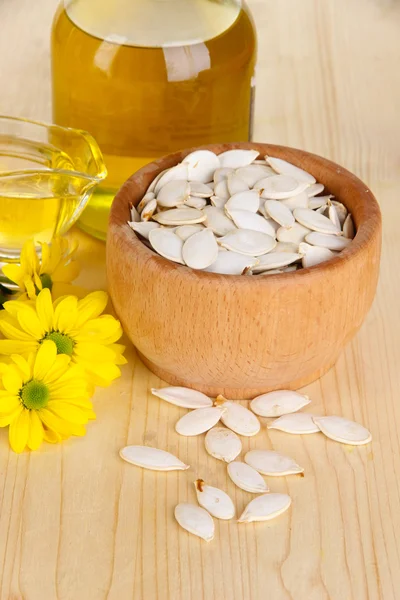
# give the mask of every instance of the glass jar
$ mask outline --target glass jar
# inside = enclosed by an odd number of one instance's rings
[[[105,238],[109,208],[116,191],[131,174],[148,162],[173,151],[215,142],[245,141],[251,138],[256,38],[254,26],[247,8],[238,0],[68,0],[60,5],[53,24],[52,43],[53,115],[56,124],[87,130],[95,137],[103,153],[109,176],[93,197],[80,220],[80,226],[96,237]]]

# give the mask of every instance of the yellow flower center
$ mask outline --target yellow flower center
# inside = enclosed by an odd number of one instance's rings
[[[57,354],[66,354],[70,356],[73,354],[74,342],[72,338],[67,335],[57,331],[54,331],[46,335],[44,339],[53,341],[56,345],[57,349]]]
[[[47,385],[40,381],[35,380],[31,380],[23,386],[20,395],[22,402],[27,409],[33,410],[37,410],[46,406],[48,402],[50,394]]]

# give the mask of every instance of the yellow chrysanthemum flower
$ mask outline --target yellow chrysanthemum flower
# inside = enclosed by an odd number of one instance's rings
[[[22,452],[27,446],[32,450],[39,448],[43,441],[55,443],[74,435],[82,437],[85,433],[85,424],[91,419],[95,418],[91,402],[88,398],[88,390],[84,370],[81,366],[72,364],[69,356],[58,354],[55,343],[49,340],[44,342],[36,353],[31,353],[27,360],[19,355],[11,355],[11,364],[1,365],[0,372],[0,427],[9,426],[9,441],[13,450],[18,453]]]
[[[10,264],[3,266],[3,274],[19,287],[24,297],[34,299],[37,293],[46,287],[52,290],[54,299],[67,294],[76,293],[77,288],[70,284],[78,275],[80,268],[78,263],[74,258],[77,248],[77,244],[70,245],[67,239],[59,237],[53,239],[52,244],[41,243],[41,258],[38,257],[33,240],[29,240],[25,243],[21,252],[20,264]]]
[[[118,366],[126,362],[123,356],[124,346],[116,343],[122,335],[121,325],[112,315],[102,315],[108,301],[108,295],[101,291],[91,293],[81,300],[74,296],[66,296],[57,300],[53,304],[50,289],[43,289],[33,302],[9,301],[3,304],[5,310],[0,313],[0,330],[7,339],[0,341],[0,354],[6,355],[15,354],[26,354],[36,350],[46,340],[52,340],[56,345],[58,353],[70,356],[73,362],[81,365],[85,370],[91,383],[100,386],[108,386],[112,381],[120,376],[120,370]]]

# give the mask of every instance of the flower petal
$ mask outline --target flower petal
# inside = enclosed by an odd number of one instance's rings
[[[51,331],[53,328],[53,317],[54,315],[53,304],[50,290],[46,288],[41,291],[37,297],[36,302],[36,311],[41,325],[44,331],[47,332]]]
[[[20,327],[26,332],[31,335],[34,339],[38,340],[42,339],[45,334],[45,331],[39,320],[39,319],[34,309],[29,307],[27,307],[19,311],[17,316]]]
[[[116,355],[113,349],[106,345],[87,342],[78,342],[74,348],[74,354],[85,359],[85,360],[99,362],[114,362]]]
[[[7,414],[0,413],[0,427],[5,427],[9,425],[17,418],[20,413],[24,410],[22,405],[20,404],[16,410]]]
[[[58,443],[62,441],[63,437],[59,434],[51,430],[44,426],[43,427],[44,440],[49,443]]]
[[[87,373],[91,380],[95,385],[103,387],[107,387],[116,379],[121,376],[121,371],[115,364],[111,363],[101,363],[100,365],[80,358],[81,357],[76,357],[77,362],[84,367]]]
[[[64,282],[68,283],[76,279],[80,272],[80,264],[76,261],[72,261],[67,264],[59,264],[56,268],[52,274],[53,281]]]
[[[81,408],[77,406],[61,401],[55,400],[49,402],[48,406],[48,410],[52,411],[55,415],[62,419],[72,423],[79,424],[83,425],[87,423],[88,419],[87,413]]]
[[[68,437],[72,435],[81,436],[85,435],[86,431],[84,426],[80,424],[71,423],[59,417],[47,408],[44,408],[39,411],[39,415],[42,421],[48,428],[64,437]]]
[[[11,356],[11,360],[16,364],[22,376],[23,381],[24,383],[30,379],[31,377],[31,370],[29,365],[27,361],[23,357],[18,354],[12,354]]]
[[[63,354],[58,354],[53,365],[48,371],[44,379],[44,382],[50,384],[56,381],[64,374],[68,367],[71,361],[71,357],[67,355]]]
[[[25,341],[4,340],[0,340],[0,354],[6,355],[15,354],[26,354],[35,350],[37,346],[37,342],[33,340],[31,342]]]
[[[25,448],[27,444],[29,436],[30,430],[30,416],[28,410],[22,410],[18,416],[10,423],[9,432],[9,441],[12,449],[17,453],[21,453]]]
[[[0,397],[0,416],[5,416],[13,413],[18,410],[21,405],[19,398],[15,395],[4,396]]]
[[[2,382],[5,389],[12,395],[18,395],[23,384],[21,375],[20,375],[19,371],[16,366],[10,365],[6,372],[2,375]]]
[[[76,340],[86,342],[96,341],[107,344],[116,342],[122,335],[122,328],[118,320],[110,315],[103,315],[95,319],[91,319],[82,326],[75,336]]]
[[[23,271],[19,265],[18,265],[13,264],[3,265],[2,270],[5,276],[20,287],[23,279]]]
[[[32,410],[30,413],[30,426],[28,439],[27,443],[29,448],[32,450],[38,449],[41,445],[44,437],[44,433],[42,424],[40,419],[38,415],[38,411]]]
[[[0,319],[0,330],[6,338],[14,340],[26,341],[30,341],[35,338],[18,327],[16,327],[7,320],[3,319]]]
[[[37,353],[33,369],[33,374],[34,378],[40,380],[44,380],[46,376],[46,373],[50,370],[54,363],[57,355],[57,348],[55,343],[50,340],[45,340],[41,345]]]
[[[106,307],[108,302],[108,294],[103,291],[97,291],[88,294],[87,296],[78,302],[78,310],[79,314],[78,319],[76,323],[76,327],[80,327],[86,322],[91,319],[97,318],[102,314]]]
[[[54,317],[53,323],[56,330],[63,332],[68,332],[74,327],[77,316],[77,307],[78,301],[75,296],[67,296],[58,303],[55,308]]]

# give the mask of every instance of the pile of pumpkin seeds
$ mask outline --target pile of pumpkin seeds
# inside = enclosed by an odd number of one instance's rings
[[[271,492],[264,477],[304,475],[304,470],[293,458],[271,450],[250,450],[244,456],[244,462],[237,459],[243,450],[240,436],[248,437],[257,435],[261,428],[259,417],[271,418],[266,427],[295,435],[319,433],[337,442],[352,445],[368,444],[372,439],[369,431],[361,425],[339,416],[320,416],[298,411],[311,403],[309,397],[294,391],[283,390],[267,393],[257,397],[250,402],[250,410],[237,402],[218,396],[214,401],[201,392],[183,387],[168,387],[160,389],[152,389],[152,394],[167,402],[191,410],[177,421],[175,428],[177,433],[183,436],[195,436],[205,434],[204,442],[206,451],[216,459],[227,463],[227,473],[234,484],[243,490],[257,495],[246,507],[238,519],[238,523],[246,523],[271,520],[284,512],[292,505],[290,495]],[[214,536],[214,518],[228,520],[234,518],[236,513],[233,501],[225,491],[212,486],[199,477],[194,482],[197,503],[179,503],[175,509],[175,517],[180,526],[189,532],[210,542]],[[123,448],[119,454],[125,461],[142,468],[160,471],[186,470],[190,467],[169,452],[153,447],[135,445]]]
[[[215,273],[233,275],[268,275],[310,267],[329,260],[348,247],[355,234],[353,221],[345,206],[331,195],[324,192],[324,186],[309,173],[284,160],[268,156],[261,158],[256,150],[235,149],[217,155],[209,150],[199,150],[191,153],[179,164],[160,173],[152,182],[137,207],[132,207],[130,226],[147,245],[161,256],[194,269]]]

